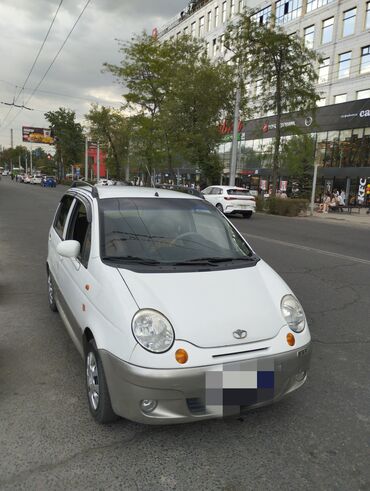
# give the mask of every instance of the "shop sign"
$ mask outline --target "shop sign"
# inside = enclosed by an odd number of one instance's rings
[[[357,198],[358,203],[362,204],[364,202],[365,196],[365,192],[367,180],[366,178],[360,178],[360,180]]]

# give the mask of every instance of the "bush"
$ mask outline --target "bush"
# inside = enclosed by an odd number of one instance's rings
[[[286,199],[275,197],[271,197],[263,201],[263,207],[264,211],[273,215],[290,216],[290,217],[297,216],[301,214],[306,214],[309,204],[309,200],[303,199],[294,199],[286,198]]]

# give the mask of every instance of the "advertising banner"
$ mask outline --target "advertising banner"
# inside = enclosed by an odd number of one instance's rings
[[[267,180],[260,180],[260,189],[263,190],[267,190]]]
[[[41,144],[46,144],[53,145],[55,142],[53,134],[51,129],[45,128],[40,128],[22,126],[22,141],[25,142]]]
[[[285,192],[287,191],[287,187],[288,181],[284,180],[285,181],[280,181],[280,191]]]

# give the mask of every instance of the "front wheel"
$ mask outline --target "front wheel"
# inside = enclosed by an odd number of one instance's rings
[[[252,211],[248,211],[243,213],[243,217],[249,219],[252,217],[253,212]]]
[[[218,204],[217,202],[216,207],[221,213],[223,213],[223,206],[219,203]]]
[[[85,356],[86,381],[86,385],[89,408],[90,412],[95,420],[100,424],[104,424],[112,422],[118,419],[112,408],[107,384],[102,363],[94,340],[90,340],[87,344]]]

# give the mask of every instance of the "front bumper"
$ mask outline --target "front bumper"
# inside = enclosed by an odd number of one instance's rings
[[[99,350],[102,361],[108,386],[113,409],[116,414],[132,421],[149,424],[168,424],[190,422],[232,415],[239,415],[248,410],[272,403],[300,387],[306,381],[312,347],[308,344],[298,349],[252,360],[246,360],[202,367],[192,368],[164,369],[151,369],[134,366],[121,360],[105,350]],[[209,381],[211,372],[226,372],[241,373],[250,371],[252,366],[257,367],[269,367],[270,373],[273,369],[273,389],[259,389],[254,392],[247,388],[251,397],[245,398],[246,390],[242,388],[240,404],[226,406],[217,402],[209,403]],[[153,412],[146,414],[139,409],[141,400],[155,400],[159,402]],[[219,387],[217,400],[222,400],[223,389]],[[213,386],[211,398],[215,401],[215,391]]]

